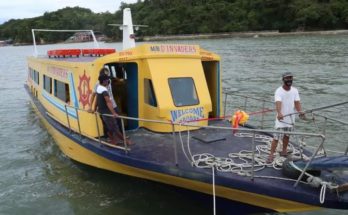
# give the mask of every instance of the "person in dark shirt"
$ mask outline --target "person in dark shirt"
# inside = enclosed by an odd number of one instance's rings
[[[107,127],[108,135],[111,141],[111,144],[117,145],[117,143],[121,142],[123,138],[123,134],[119,131],[119,127],[116,119],[118,115],[114,109],[113,106],[107,87],[109,84],[109,80],[110,82],[109,76],[105,74],[100,74],[98,79],[99,81],[99,85],[98,85],[96,90],[97,100],[97,106],[98,112],[103,115],[101,115],[104,122]],[[128,140],[126,140],[128,145],[132,143]]]

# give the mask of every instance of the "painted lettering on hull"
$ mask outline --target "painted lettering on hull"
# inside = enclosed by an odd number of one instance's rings
[[[202,107],[195,107],[197,108],[193,108],[178,110],[174,110],[170,111],[171,115],[171,118],[172,122],[178,123],[189,122],[199,120],[204,118],[204,108]]]
[[[68,74],[68,70],[63,68],[54,67],[52,66],[48,66],[47,70],[49,74],[53,77],[59,77],[60,79],[67,80]]]
[[[162,53],[179,54],[196,54],[197,52],[196,47],[191,45],[154,45],[149,47],[151,52]]]

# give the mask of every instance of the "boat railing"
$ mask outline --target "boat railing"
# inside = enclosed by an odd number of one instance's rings
[[[120,147],[125,151],[126,155],[130,149],[126,143],[127,134],[125,128],[125,120],[130,120],[146,122],[160,124],[164,124],[171,125],[172,129],[172,133],[173,155],[175,163],[178,167],[179,163],[178,160],[177,137],[178,133],[181,139],[181,133],[183,132],[187,132],[187,138],[190,139],[190,129],[185,129],[185,131],[182,131],[182,129],[175,129],[184,126],[188,128],[210,129],[229,130],[233,133],[236,132],[244,132],[251,133],[252,141],[251,148],[252,156],[251,160],[252,164],[251,168],[250,173],[251,180],[254,180],[255,176],[255,153],[256,149],[255,142],[255,138],[257,134],[272,134],[277,133],[284,134],[284,131],[274,130],[269,130],[256,128],[254,129],[243,127],[235,128],[229,127],[207,125],[207,126],[198,125],[193,122],[177,122],[158,120],[147,119],[124,116],[120,115],[116,117],[120,119],[121,123],[123,138],[124,147]],[[296,186],[302,178],[312,160],[317,156],[320,149],[323,148],[325,140],[325,135],[321,134],[305,132],[286,132],[286,134],[295,136],[299,136],[309,138],[319,138],[320,140],[314,151],[300,175],[293,186]],[[87,137],[94,140],[99,141],[100,144],[105,144],[112,147],[121,148],[117,146],[114,146],[103,141],[101,141],[101,134],[99,125],[98,118],[101,114],[97,112],[94,113],[96,121],[98,133],[98,137],[96,138],[90,137],[82,132],[81,130],[79,117],[77,117],[78,125],[78,129],[79,130],[75,131],[71,128],[68,111],[67,112],[68,107],[71,108],[75,108],[76,114],[80,111],[88,111],[67,105],[65,107],[68,127],[69,131],[77,132],[80,136],[80,138]],[[114,116],[107,114],[102,115],[109,117],[114,117]],[[193,162],[192,156],[189,161]]]
[[[265,98],[259,98],[252,96],[239,94],[235,92],[231,92],[225,91],[223,93],[224,101],[223,99],[224,113],[224,118],[229,118],[233,117],[227,113],[232,113],[237,110],[242,110],[249,113],[249,115],[253,115],[254,125],[260,125],[257,127],[262,129],[266,127],[270,127],[270,122],[274,122],[274,116],[270,117],[269,113],[273,112],[275,111],[274,107],[274,103],[269,100]]]
[[[246,112],[250,115],[248,122],[248,124],[255,126],[262,129],[274,127],[275,115],[275,104],[269,99],[246,95],[237,93],[233,91],[226,91],[225,89],[223,102],[224,108],[224,118],[230,118],[227,113],[232,113],[237,110],[242,110]],[[333,126],[341,125],[340,130],[342,131],[348,125],[348,121],[344,115],[345,113],[347,117],[347,107],[348,101],[340,101],[342,102],[304,110],[306,116],[304,120],[300,120],[293,125],[296,130],[299,130],[314,133],[320,133],[326,136],[332,142],[335,138],[331,135],[334,135],[332,131],[327,134],[327,129]],[[331,152],[336,154],[340,152],[323,148],[324,154]],[[348,153],[348,144],[344,143],[345,149],[344,149],[346,156]],[[291,115],[298,115],[296,112]]]
[[[251,161],[252,165],[251,170],[251,174],[250,176],[253,181],[255,177],[255,153],[256,149],[255,138],[258,133],[267,134],[272,134],[276,133],[281,134],[285,134],[296,136],[300,136],[308,138],[312,137],[313,138],[319,138],[320,140],[314,152],[308,161],[307,164],[294,184],[295,188],[299,182],[302,178],[312,160],[317,156],[320,149],[324,147],[325,137],[323,134],[312,133],[306,132],[287,132],[276,130],[256,129],[244,128],[246,127],[237,128],[217,126],[210,126],[212,125],[205,126],[197,125],[191,122],[183,122],[179,123],[175,122],[145,119],[129,117],[125,116],[118,116],[123,120],[131,120],[148,122],[166,124],[170,124],[172,127],[172,133],[173,137],[172,139],[174,155],[175,164],[179,166],[178,161],[176,135],[178,132],[179,134],[183,131],[176,131],[175,127],[180,127],[184,126],[190,128],[209,129],[228,130],[232,132],[230,133],[237,132],[244,132],[251,133],[252,137],[252,142],[251,147],[252,157]],[[184,133],[187,132],[188,137],[186,138],[190,139],[190,129],[185,129]],[[124,131],[124,123],[122,123],[122,127]],[[111,117],[113,115],[105,115]],[[193,161],[191,156],[191,162]],[[125,132],[124,137],[125,139]]]
[[[87,32],[92,36],[93,42],[95,48],[99,48],[99,46],[98,42],[96,38],[93,30],[64,30],[46,29],[32,29],[32,34],[34,50],[34,56],[36,57],[38,56],[38,52],[37,48],[35,32],[76,32]]]

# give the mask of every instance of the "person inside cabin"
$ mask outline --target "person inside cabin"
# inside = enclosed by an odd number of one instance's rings
[[[122,64],[118,64],[116,67],[116,78],[120,79],[118,80],[123,80],[124,78],[125,70]]]
[[[118,113],[123,113],[121,114],[126,115],[126,111],[127,97],[126,99],[127,91],[127,81],[126,72],[125,68],[123,64],[117,64],[116,66],[115,75],[116,75],[114,80],[113,83],[113,91],[114,89],[117,93],[116,97],[115,98],[116,102],[118,105]]]
[[[274,153],[276,150],[279,140],[282,139],[283,143],[282,150],[280,154],[282,156],[287,156],[287,148],[289,141],[289,134],[283,133],[283,132],[289,132],[293,131],[293,127],[295,122],[295,114],[299,113],[300,118],[304,118],[304,112],[302,112],[299,93],[297,89],[292,86],[293,80],[293,76],[291,72],[285,72],[282,76],[283,85],[278,88],[275,92],[274,99],[275,99],[276,113],[277,113],[275,123],[275,129],[282,132],[282,133],[275,133],[272,142],[271,147],[270,154],[267,160],[267,163],[272,163],[274,158]]]
[[[114,119],[118,117],[118,115],[113,106],[107,87],[110,83],[110,79],[109,76],[104,73],[101,73],[98,78],[99,82],[99,85],[97,86],[96,93],[96,107],[98,111],[101,115],[103,121],[107,128],[107,133],[110,139],[111,143],[111,144],[116,145],[123,140],[123,136],[119,129],[118,122]],[[129,140],[125,140],[128,145],[131,145],[131,142]]]
[[[109,77],[109,83],[107,86],[109,97],[112,103],[112,106],[114,110],[117,114],[119,114],[119,110],[114,98],[113,93],[110,77],[110,71],[106,68],[102,68],[99,72],[99,76],[103,74],[104,74]],[[93,90],[90,101],[90,107],[89,112],[95,112],[97,109],[97,102],[93,102],[95,101],[97,89],[100,84],[99,80],[95,85],[93,89]],[[108,136],[107,133],[108,133],[107,126],[103,120],[103,118],[101,118],[103,125],[104,137],[102,138],[106,138]],[[122,133],[123,133],[121,122],[121,120],[120,118],[116,118],[119,131]]]

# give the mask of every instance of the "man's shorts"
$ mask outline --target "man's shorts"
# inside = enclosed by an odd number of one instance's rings
[[[283,135],[288,136],[290,136],[286,133],[274,133],[273,136],[274,139],[277,140],[281,139],[285,136]],[[293,131],[293,127],[281,127],[283,128],[278,128],[275,130],[282,132],[291,132]]]
[[[114,136],[119,128],[118,127],[118,125],[117,120],[113,117],[112,116],[108,116],[102,115],[102,118],[107,127],[108,132],[112,133]]]

